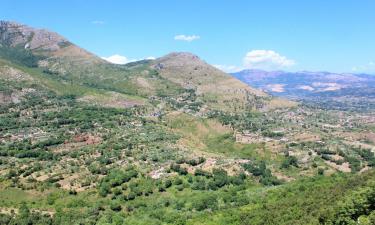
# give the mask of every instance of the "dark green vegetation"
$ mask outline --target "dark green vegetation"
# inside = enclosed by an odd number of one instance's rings
[[[318,177],[304,179],[281,186],[264,190],[253,194],[249,205],[225,210],[221,210],[209,216],[203,215],[194,220],[199,224],[358,224],[375,224],[375,193],[374,172],[355,176],[349,176],[340,174],[329,177],[318,176]],[[207,221],[199,223],[200,220]]]
[[[6,38],[0,45],[0,224],[222,224],[356,224],[373,224],[375,204],[374,164],[375,124],[372,112],[360,113],[321,110],[304,106],[289,108],[292,104],[252,89],[204,63],[197,57],[187,53],[174,53],[157,60],[147,60],[119,66],[107,63],[61,38],[53,35],[42,43],[34,43],[32,39],[39,31],[35,30],[33,35],[15,38],[0,28]]]
[[[45,196],[35,196],[25,193],[19,193],[18,189],[8,188],[2,193],[8,195],[8,200],[2,200],[4,206],[11,205],[16,206],[15,214],[2,214],[0,218],[3,224],[22,224],[23,219],[33,224],[70,224],[73,220],[78,224],[244,224],[355,224],[358,220],[363,224],[374,225],[375,187],[374,180],[375,176],[373,172],[366,173],[361,175],[348,175],[340,174],[329,177],[319,176],[312,178],[307,178],[280,186],[265,188],[245,180],[240,177],[233,179],[228,183],[228,177],[221,172],[215,172],[211,178],[204,178],[209,183],[205,189],[200,183],[200,175],[190,176],[183,176],[162,182],[138,177],[125,182],[126,173],[117,171],[115,176],[113,171],[105,179],[110,184],[108,197],[98,196],[97,192],[84,192],[62,191],[54,188]],[[52,215],[51,209],[57,209]]]

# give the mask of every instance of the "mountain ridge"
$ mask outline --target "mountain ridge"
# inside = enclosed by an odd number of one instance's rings
[[[144,98],[148,98],[159,93],[166,93],[178,95],[177,90],[195,90],[197,96],[196,101],[200,102],[212,109],[239,110],[246,110],[277,107],[288,107],[293,104],[286,101],[276,100],[261,91],[253,88],[208,64],[192,53],[182,52],[174,52],[153,60],[149,60],[131,63],[126,65],[118,65],[112,64],[81,48],[60,35],[45,29],[37,29],[18,23],[1,21],[0,26],[0,45],[2,49],[0,53],[0,58],[30,67],[40,68],[44,78],[57,80],[66,86],[70,83],[75,85],[89,88],[93,91],[97,89],[111,91],[132,96],[140,96]],[[86,99],[97,98],[90,94],[89,98],[82,96]],[[54,81],[55,86],[59,84]],[[277,105],[270,102],[277,102]]]
[[[68,60],[72,62],[77,61],[83,61],[87,63],[104,63],[105,61],[99,57],[79,47],[64,37],[57,33],[46,29],[35,28],[19,23],[11,21],[0,21],[0,47],[17,49],[19,51],[23,50],[28,51],[34,55],[44,59],[39,62],[39,66],[45,66],[52,61],[57,61],[60,59]]]
[[[275,96],[284,97],[295,100],[301,100],[309,104],[322,105],[329,108],[334,105],[343,109],[363,110],[375,107],[372,97],[375,96],[375,76],[367,74],[341,73],[319,72],[308,72],[310,71],[296,72],[272,71],[270,72],[258,70],[245,70],[232,74],[233,76],[242,81]]]

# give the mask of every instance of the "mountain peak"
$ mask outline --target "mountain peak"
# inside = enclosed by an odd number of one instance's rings
[[[188,52],[173,52],[166,55],[155,60],[156,66],[156,68],[160,69],[164,68],[179,68],[184,67],[184,70],[192,70],[198,71],[199,69],[211,67],[211,66],[202,60],[196,55],[192,53]],[[185,74],[186,71],[183,73]]]
[[[54,51],[58,50],[63,47],[70,44],[68,40],[56,33],[43,29],[38,29],[27,26],[16,22],[10,21],[0,21],[0,44],[4,46],[13,47],[18,47],[22,46],[26,49],[37,50]]]
[[[35,28],[19,23],[11,21],[0,21],[0,47],[4,48],[15,48],[19,51],[23,51],[25,50],[29,51],[34,55],[42,56],[49,59],[42,62],[38,62],[39,65],[51,62],[53,63],[62,62],[61,60],[54,60],[64,58],[66,63],[67,61],[75,63],[77,62],[92,63],[104,63],[104,60],[85,50],[75,45],[59,34],[45,29]],[[8,50],[4,49],[2,50],[6,51]]]
[[[194,54],[187,52],[172,52],[172,53],[157,59],[153,63],[153,68],[157,69],[161,76],[188,89],[194,89],[199,96],[206,101],[210,107],[222,110],[242,109],[246,109],[249,98],[266,97],[266,94],[258,90],[252,88],[240,81],[207,63]]]
[[[10,21],[0,20],[0,28],[11,27],[16,27],[23,26],[23,25],[13,21]]]
[[[187,60],[201,60],[198,56],[192,53],[188,52],[172,52],[160,58],[162,59],[166,59],[177,58]]]

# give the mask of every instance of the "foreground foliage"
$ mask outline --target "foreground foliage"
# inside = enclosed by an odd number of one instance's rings
[[[46,201],[49,208],[53,208],[57,211],[52,215],[47,211],[33,210],[34,204],[33,200],[19,203],[18,214],[1,214],[0,220],[2,224],[71,224],[71,220],[75,224],[224,224],[357,224],[357,220],[362,224],[374,224],[375,206],[375,172],[371,171],[360,175],[351,175],[339,174],[329,177],[319,176],[304,179],[279,186],[268,188],[263,188],[257,185],[250,185],[247,180],[241,185],[230,185],[215,190],[194,190],[185,185],[185,190],[179,190],[179,183],[188,183],[184,177],[176,178],[171,186],[164,184],[165,190],[141,194],[135,198],[118,198],[114,192],[112,198],[100,197],[93,192],[74,194],[65,193],[55,190],[47,196],[56,196],[52,202]],[[144,180],[138,186],[148,182]],[[134,182],[128,185],[132,189]],[[111,174],[112,179],[118,179]],[[12,193],[11,188],[8,193]]]

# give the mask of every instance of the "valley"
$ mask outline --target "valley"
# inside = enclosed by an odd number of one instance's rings
[[[310,92],[297,99],[295,89],[278,86],[272,91],[264,92],[263,80],[253,82],[252,77],[233,77],[213,67],[192,53],[175,52],[153,60],[143,60],[121,65],[112,64],[79,47],[57,33],[3,20],[0,24],[0,224],[354,224],[358,221],[371,225],[375,220],[374,202],[375,190],[375,118],[370,94],[364,101],[362,93],[358,98],[343,96],[337,92],[319,93],[319,100],[311,100]],[[336,97],[350,99],[350,104],[344,101],[343,106],[335,107]],[[360,91],[372,91],[371,83]],[[327,108],[321,97],[327,93]],[[251,81],[254,87],[247,85]]]
[[[233,76],[248,84],[261,89],[273,95],[295,100],[300,101],[313,107],[335,110],[356,111],[356,112],[371,111],[374,109],[374,93],[375,75],[363,74],[316,72],[310,72],[306,71],[296,72],[292,72],[276,71],[270,72],[259,70],[245,70],[233,74]]]

